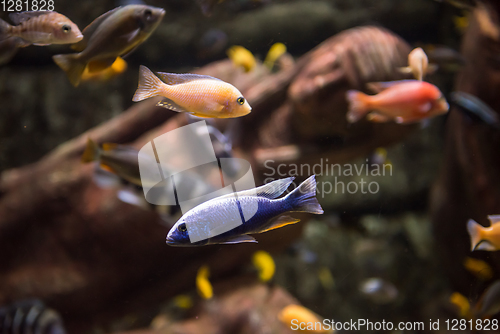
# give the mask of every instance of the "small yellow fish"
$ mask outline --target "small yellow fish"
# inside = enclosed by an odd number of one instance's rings
[[[491,225],[490,227],[484,227],[480,225],[472,219],[469,220],[467,226],[471,241],[471,251],[478,250],[495,251],[500,249],[500,215],[491,215],[487,217],[490,221]]]
[[[140,65],[139,84],[132,101],[137,102],[155,96],[162,96],[167,98],[156,105],[178,112],[186,112],[198,117],[217,118],[233,118],[246,115],[251,112],[251,107],[238,89],[232,85],[216,78],[204,75],[192,74],[178,74],[157,72],[162,80],[154,75],[147,67]]]
[[[0,19],[0,41],[12,37],[17,37],[18,47],[24,47],[33,44],[33,45],[42,46],[53,44],[70,44],[79,42],[83,39],[83,35],[76,24],[63,15],[53,11],[31,11],[27,12],[13,13],[9,15],[15,27]]]
[[[209,270],[208,266],[205,265],[199,268],[196,279],[196,285],[198,294],[204,299],[211,299],[213,296],[213,289],[211,284],[208,278],[209,278]]]
[[[327,328],[323,325],[322,319],[316,314],[308,309],[300,305],[291,304],[282,309],[278,316],[278,318],[284,325],[293,330],[297,330],[303,333],[331,333],[332,331]]]
[[[322,286],[325,290],[332,290],[335,285],[335,281],[331,272],[329,268],[324,266],[319,269],[317,274],[320,282]]]
[[[268,67],[271,70],[274,66],[275,62],[284,54],[288,51],[287,50],[286,46],[282,43],[276,43],[271,46],[271,47],[268,52],[264,61],[264,65]]]
[[[190,309],[193,305],[193,301],[191,297],[187,295],[177,295],[173,300],[175,306],[182,309]]]
[[[258,251],[253,254],[252,260],[253,264],[258,270],[259,275],[259,279],[263,282],[267,282],[273,278],[275,271],[275,263],[272,257],[268,252],[262,251]]]
[[[455,292],[450,296],[449,300],[451,304],[455,305],[458,309],[458,315],[463,318],[467,318],[470,317],[470,304],[467,298],[461,294],[457,292]]]
[[[405,73],[412,73],[416,80],[422,81],[424,77],[428,72],[428,68],[429,66],[428,62],[428,58],[422,48],[418,47],[411,51],[408,56],[408,66],[406,67],[399,68],[400,72]]]
[[[490,265],[486,262],[482,260],[473,258],[471,257],[466,257],[464,261],[464,267],[478,278],[484,281],[490,280],[493,276],[494,275],[493,270]]]
[[[101,71],[95,72],[90,72],[88,66],[85,69],[80,80],[85,81],[99,81],[103,82],[108,81],[117,76],[123,73],[127,68],[127,62],[120,57],[117,57],[114,63],[109,67]]]
[[[246,72],[250,72],[254,69],[256,65],[256,61],[254,55],[250,51],[245,48],[241,46],[233,46],[227,50],[227,55],[237,67],[242,67]]]
[[[455,26],[459,33],[463,34],[466,30],[469,25],[469,21],[467,15],[463,16],[454,16],[453,19]]]

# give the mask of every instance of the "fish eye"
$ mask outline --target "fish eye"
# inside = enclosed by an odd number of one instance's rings
[[[144,12],[144,17],[145,15],[146,20],[150,20],[152,16],[152,11],[150,9],[146,9]]]
[[[183,223],[179,225],[177,229],[178,229],[179,232],[186,232],[187,230],[186,224],[184,223]]]
[[[66,33],[67,33],[71,31],[71,27],[68,25],[63,25],[62,28],[63,32]]]
[[[237,99],[237,103],[241,105],[243,105],[245,103],[245,99],[242,97],[238,97]]]

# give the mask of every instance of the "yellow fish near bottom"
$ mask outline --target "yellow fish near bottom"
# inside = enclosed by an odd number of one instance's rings
[[[132,101],[139,101],[156,96],[162,96],[167,98],[157,104],[158,105],[177,112],[186,112],[198,117],[215,118],[233,118],[246,115],[251,112],[251,107],[242,95],[240,91],[232,85],[216,78],[204,75],[190,74],[179,74],[158,72],[159,78],[153,74],[153,72],[146,67],[141,65],[139,75],[139,84]]]

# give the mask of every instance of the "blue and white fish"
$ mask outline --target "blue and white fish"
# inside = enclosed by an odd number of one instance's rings
[[[320,215],[324,212],[316,198],[316,181],[314,175],[305,180],[302,184],[287,195],[281,198],[276,198],[284,193],[294,179],[294,177],[278,180],[256,188],[218,197],[203,203],[186,212],[176,223],[169,232],[166,239],[167,244],[173,246],[199,246],[213,244],[233,244],[247,242],[257,242],[255,238],[247,234],[261,233],[299,222],[299,219],[293,218],[284,214],[290,212],[306,212]]]

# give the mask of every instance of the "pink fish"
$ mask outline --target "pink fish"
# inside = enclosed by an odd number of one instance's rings
[[[351,123],[356,122],[366,115],[369,121],[376,122],[383,122],[394,121],[399,124],[414,123],[445,113],[449,110],[449,106],[439,89],[430,83],[416,80],[404,80],[400,81],[384,82],[371,84],[371,86],[381,93],[371,96],[355,90],[351,90],[347,92],[347,99],[349,103],[349,109],[347,113],[347,120]]]

